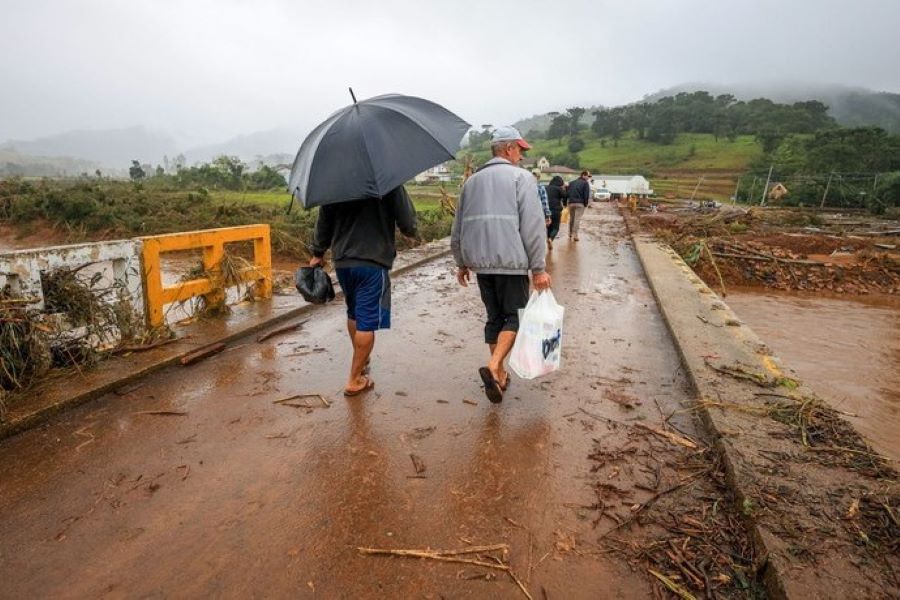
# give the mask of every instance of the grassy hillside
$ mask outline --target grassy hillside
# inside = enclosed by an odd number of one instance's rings
[[[616,147],[610,139],[600,140],[586,135],[581,138],[585,141],[585,148],[578,154],[581,166],[597,172],[613,173],[637,173],[652,174],[683,171],[696,172],[702,171],[735,172],[745,171],[753,160],[762,156],[762,149],[752,136],[738,136],[733,143],[722,137],[717,142],[711,134],[679,134],[672,145],[661,145],[629,136],[621,138]],[[545,156],[552,162],[554,156],[567,152],[568,138],[563,138],[561,143],[556,140],[529,140],[533,147],[528,157],[536,159]],[[480,163],[487,159],[489,152],[485,147],[474,153],[476,162]]]
[[[581,166],[590,170],[595,174],[642,174],[648,177],[656,195],[685,198],[691,196],[696,188],[695,198],[727,201],[734,192],[738,175],[745,173],[754,161],[764,154],[753,136],[739,136],[732,142],[723,137],[716,141],[712,134],[679,134],[672,145],[663,145],[637,139],[632,135],[621,138],[616,147],[608,137],[604,143],[585,132],[582,136],[586,147],[578,153]],[[544,155],[553,163],[554,156],[567,152],[568,138],[564,138],[561,143],[556,140],[534,139],[529,141],[534,148],[528,153],[529,159],[537,159]],[[476,164],[481,164],[489,158],[489,151],[484,146],[473,153]]]

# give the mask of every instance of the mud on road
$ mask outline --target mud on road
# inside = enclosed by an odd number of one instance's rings
[[[691,412],[692,393],[618,214],[609,206],[595,206],[587,213],[581,242],[558,242],[549,260],[557,300],[567,308],[561,371],[533,382],[515,378],[501,406],[486,402],[476,371],[488,357],[482,339],[483,310],[476,287],[458,288],[448,258],[420,267],[394,281],[393,330],[378,334],[373,359],[374,393],[347,400],[340,395],[349,361],[343,305],[318,308],[302,329],[258,344],[249,339],[195,366],[172,368],[0,444],[0,577],[3,597],[207,596],[240,597],[524,597],[523,587],[535,598],[647,598],[678,589],[723,597],[747,595],[755,585],[747,541],[722,482],[722,475]],[[462,563],[361,554],[357,548],[448,550],[499,543],[509,549],[466,556],[509,566],[521,586],[505,570]],[[314,395],[281,403],[291,395]]]

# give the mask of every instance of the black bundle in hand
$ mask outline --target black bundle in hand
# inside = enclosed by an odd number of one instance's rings
[[[301,267],[295,274],[295,284],[297,289],[306,301],[316,304],[323,304],[334,299],[335,294],[332,282],[330,277],[320,265],[313,267]]]

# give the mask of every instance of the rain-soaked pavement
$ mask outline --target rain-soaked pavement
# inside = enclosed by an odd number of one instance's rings
[[[691,398],[685,377],[620,219],[612,207],[596,205],[588,213],[581,243],[559,242],[549,258],[556,297],[566,308],[562,371],[533,382],[515,378],[501,406],[485,400],[476,371],[487,359],[481,336],[483,311],[476,287],[459,288],[447,257],[403,275],[394,282],[394,330],[378,334],[373,361],[374,394],[347,400],[340,395],[349,361],[343,306],[338,303],[316,310],[300,332],[242,345],[196,365],[165,370],[122,397],[113,394],[69,412],[48,425],[0,442],[0,597],[432,597],[522,597],[509,578],[473,579],[484,571],[467,565],[358,554],[356,547],[453,549],[473,544],[509,543],[509,563],[536,598],[650,597],[651,581],[596,545],[599,533],[615,524],[583,510],[597,502],[590,454],[597,442],[624,443],[616,422],[639,421],[657,427]],[[295,394],[322,394],[329,405],[307,398],[308,409],[273,402]],[[601,474],[623,485],[648,477],[630,468]],[[689,417],[671,419],[684,434],[697,434]],[[652,494],[637,491],[627,504],[644,500]],[[411,454],[425,466],[418,478]],[[186,414],[149,414],[145,411],[172,411]]]

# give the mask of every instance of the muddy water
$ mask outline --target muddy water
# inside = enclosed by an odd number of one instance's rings
[[[726,300],[729,305],[773,350],[807,384],[839,410],[856,415],[850,419],[878,451],[895,460],[900,460],[900,336],[900,298],[886,296],[853,298],[764,292],[745,290],[730,293]]]

